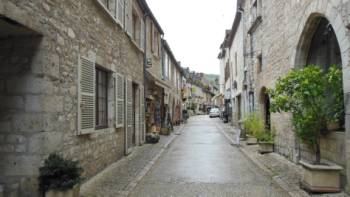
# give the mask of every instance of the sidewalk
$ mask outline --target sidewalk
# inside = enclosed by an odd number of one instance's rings
[[[108,196],[127,196],[147,172],[148,172],[164,151],[171,143],[181,132],[185,125],[174,127],[174,131],[171,135],[167,136],[161,136],[160,141],[156,144],[146,144],[135,149],[133,153],[130,155],[109,166],[103,171],[94,177],[93,177],[81,186],[81,190],[80,195],[83,197]]]
[[[276,153],[262,154],[258,154],[258,145],[248,145],[243,141],[242,141],[239,148],[242,153],[246,156],[254,163],[272,177],[275,183],[277,184],[289,193],[293,197],[306,197],[310,196],[321,197],[348,197],[346,193],[331,194],[311,195],[301,189],[299,183],[302,176],[302,167],[288,160],[284,157]],[[237,129],[233,127],[228,124],[224,124],[220,121],[217,121],[217,125],[226,137],[230,140],[232,144],[235,144]]]

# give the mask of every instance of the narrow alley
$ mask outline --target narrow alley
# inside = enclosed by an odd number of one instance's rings
[[[277,196],[290,196],[280,188],[272,183],[271,179],[267,176],[253,164],[234,146],[233,147],[218,128],[216,119],[211,119],[207,116],[197,116],[190,119],[183,131],[182,135],[178,136],[155,164],[146,176],[140,182],[131,194],[131,196],[264,196],[268,197]]]

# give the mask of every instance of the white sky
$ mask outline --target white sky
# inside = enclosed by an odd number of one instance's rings
[[[230,29],[233,22],[236,9],[236,0],[217,0],[213,1],[207,0],[146,0],[165,33],[165,38],[168,42],[177,60],[182,62],[182,67],[188,67],[192,70],[209,74],[219,74],[220,70],[217,56],[219,52],[219,48],[224,38],[225,30]]]

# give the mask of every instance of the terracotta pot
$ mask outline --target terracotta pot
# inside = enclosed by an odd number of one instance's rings
[[[301,184],[304,189],[310,192],[317,193],[334,193],[339,192],[341,191],[340,184],[340,173],[342,169],[343,168],[337,165],[315,165],[304,161],[300,161],[300,163],[303,167],[303,176]]]
[[[80,195],[80,185],[77,185],[75,186],[71,189],[63,191],[57,190],[50,190],[46,192],[45,193],[45,197],[79,197]]]
[[[273,143],[265,142],[261,142],[257,143],[259,144],[259,150],[258,150],[260,154],[270,153],[274,152],[274,145]]]

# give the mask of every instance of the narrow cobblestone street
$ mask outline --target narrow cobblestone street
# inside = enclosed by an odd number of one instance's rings
[[[214,119],[209,119],[208,116],[197,116],[191,118],[185,127],[182,135],[177,138],[169,147],[155,164],[147,175],[143,178],[130,195],[131,196],[269,196],[289,196],[280,188],[272,183],[271,179],[252,163],[235,147],[230,144],[216,126]]]

